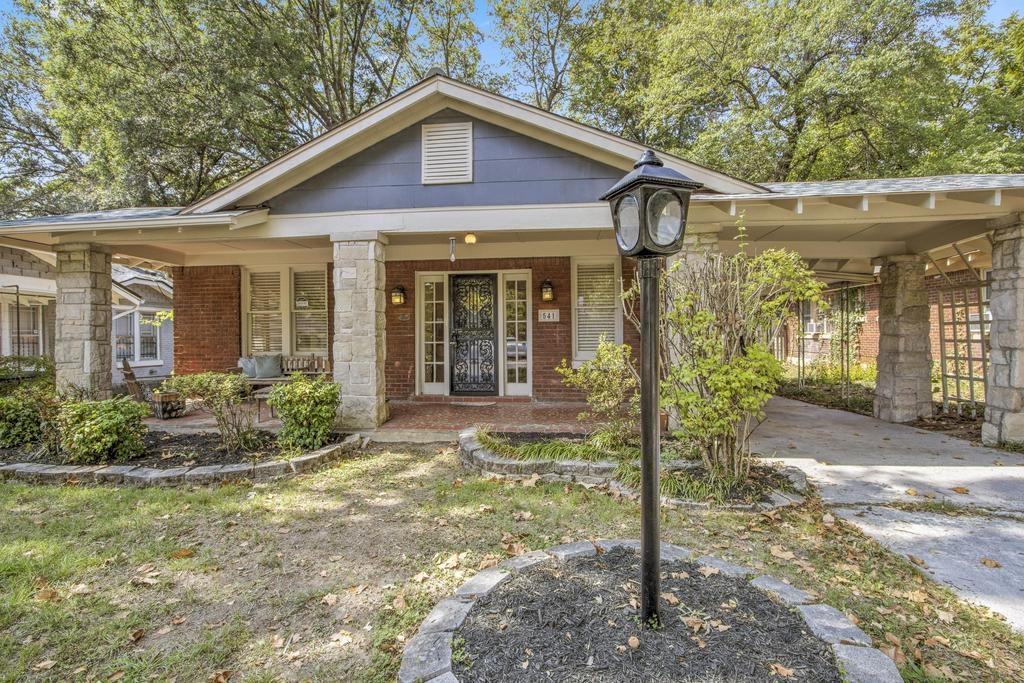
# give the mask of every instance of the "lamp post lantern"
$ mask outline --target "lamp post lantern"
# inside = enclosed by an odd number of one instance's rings
[[[660,447],[659,393],[660,375],[659,361],[660,277],[664,269],[665,257],[681,251],[691,193],[703,185],[674,170],[666,168],[653,151],[647,150],[634,165],[634,169],[600,198],[610,204],[616,240],[620,254],[638,258],[641,284],[641,371],[640,375],[641,407],[641,619],[644,624],[659,623],[660,567],[659,513],[660,504],[659,481]]]

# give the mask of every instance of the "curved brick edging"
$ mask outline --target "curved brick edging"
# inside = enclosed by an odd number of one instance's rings
[[[440,601],[423,621],[417,634],[406,644],[398,677],[399,683],[459,683],[452,670],[452,644],[455,632],[461,625],[477,600],[501,584],[511,575],[543,562],[564,562],[571,559],[596,555],[598,546],[604,551],[620,548],[639,550],[639,541],[630,539],[601,539],[596,542],[582,541],[553,547],[543,551],[534,551],[509,559],[494,567],[480,571],[460,586],[453,597]],[[664,561],[689,561],[716,568],[723,574],[745,579],[780,602],[801,614],[811,633],[832,646],[845,683],[902,683],[902,678],[893,661],[878,649],[871,647],[871,639],[839,610],[825,604],[815,603],[809,594],[772,577],[764,575],[754,577],[756,573],[743,567],[709,556],[696,557],[694,552],[686,548],[661,542],[661,554]]]
[[[477,438],[477,428],[469,428],[459,434],[459,458],[465,465],[480,470],[484,475],[513,480],[522,479],[537,475],[542,482],[564,482],[591,485],[606,485],[610,488],[628,494],[635,493],[614,479],[618,464],[613,461],[545,460],[520,460],[501,456],[483,447]],[[804,496],[773,490],[768,501],[757,503],[738,503],[714,505],[715,508],[754,511],[770,510],[804,503]],[[778,471],[789,480],[795,490],[806,493],[809,486],[805,473],[797,467],[783,467]],[[711,503],[674,498],[662,498],[666,504],[690,508],[712,508]],[[694,466],[692,462],[677,460],[666,463],[664,467],[666,471],[675,471],[688,469]]]
[[[15,479],[44,484],[88,483],[141,486],[199,485],[248,479],[258,481],[288,477],[315,469],[336,459],[351,446],[359,444],[362,437],[358,434],[352,434],[341,442],[286,460],[274,460],[253,464],[243,463],[189,467],[155,468],[126,465],[89,466],[51,465],[39,463],[0,463],[0,479]]]

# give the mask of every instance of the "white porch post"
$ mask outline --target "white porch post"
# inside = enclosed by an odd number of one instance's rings
[[[986,378],[986,408],[982,434],[983,442],[991,445],[1010,442],[1024,442],[1024,224],[1019,223],[1014,226],[995,230],[993,236],[990,306],[991,315],[989,365]]]
[[[385,395],[385,253],[386,237],[374,232],[332,236],[334,256],[333,279],[335,306],[333,351],[334,377],[341,387],[341,406],[340,423],[343,428],[375,428],[388,419]]]
[[[57,288],[54,356],[57,384],[62,389],[73,387],[80,388],[97,398],[109,398],[111,394],[112,331],[111,268],[111,255],[108,248],[92,244],[64,244],[56,246],[56,284]]]
[[[931,388],[930,314],[925,283],[925,262],[923,257],[916,255],[895,255],[876,259],[875,264],[880,266],[879,335],[879,348],[877,360],[877,379],[874,403],[874,417],[891,422],[909,422],[932,414],[933,407]]]

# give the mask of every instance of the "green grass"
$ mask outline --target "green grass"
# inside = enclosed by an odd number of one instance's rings
[[[591,462],[598,461],[616,461],[639,458],[639,449],[630,447],[619,449],[609,449],[597,447],[588,441],[576,441],[564,439],[554,439],[518,444],[513,444],[506,438],[493,435],[483,430],[478,430],[477,438],[483,446],[492,452],[501,456],[523,460],[578,460]]]
[[[484,479],[459,470],[454,452],[422,446],[371,449],[321,472],[266,485],[173,490],[35,486],[0,481],[0,646],[0,681],[108,679],[121,671],[124,680],[206,680],[216,671],[231,670],[231,681],[316,680],[393,681],[404,646],[430,608],[483,565],[516,553],[575,540],[638,536],[638,503],[605,492],[560,484],[531,485]],[[879,646],[888,634],[899,639],[907,680],[925,681],[929,667],[947,667],[964,681],[1006,681],[1020,678],[1024,638],[982,609],[964,602],[840,520],[825,522],[824,510],[813,500],[801,507],[767,515],[734,511],[664,510],[662,529],[667,540],[786,579],[855,617]],[[36,577],[41,577],[61,596],[60,602],[38,602]],[[144,564],[159,572],[151,586],[132,583]],[[172,557],[181,547],[195,550],[187,557]],[[90,592],[75,595],[77,584],[86,584]],[[52,660],[52,669],[35,669]]]

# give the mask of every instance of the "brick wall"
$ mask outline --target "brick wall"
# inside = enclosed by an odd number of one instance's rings
[[[572,270],[570,257],[545,257],[539,258],[481,259],[460,259],[453,264],[446,260],[404,261],[389,261],[386,265],[386,291],[388,295],[386,318],[386,393],[389,398],[405,400],[416,393],[416,346],[415,342],[416,302],[415,272],[470,272],[506,270],[531,270],[533,380],[533,397],[539,400],[582,400],[580,393],[563,386],[560,378],[554,370],[564,358],[572,359]],[[402,307],[390,304],[390,291],[399,284],[406,290],[406,303]],[[541,301],[541,283],[550,279],[555,293],[554,302]],[[559,322],[538,322],[539,309],[559,311]],[[638,349],[638,335],[627,321],[624,325],[624,339]],[[632,278],[632,264],[623,262],[623,276],[627,287]]]
[[[174,288],[174,370],[176,374],[189,374],[209,370],[222,370],[236,366],[241,352],[241,269],[237,266],[204,266],[200,267],[176,267],[172,269]]]

